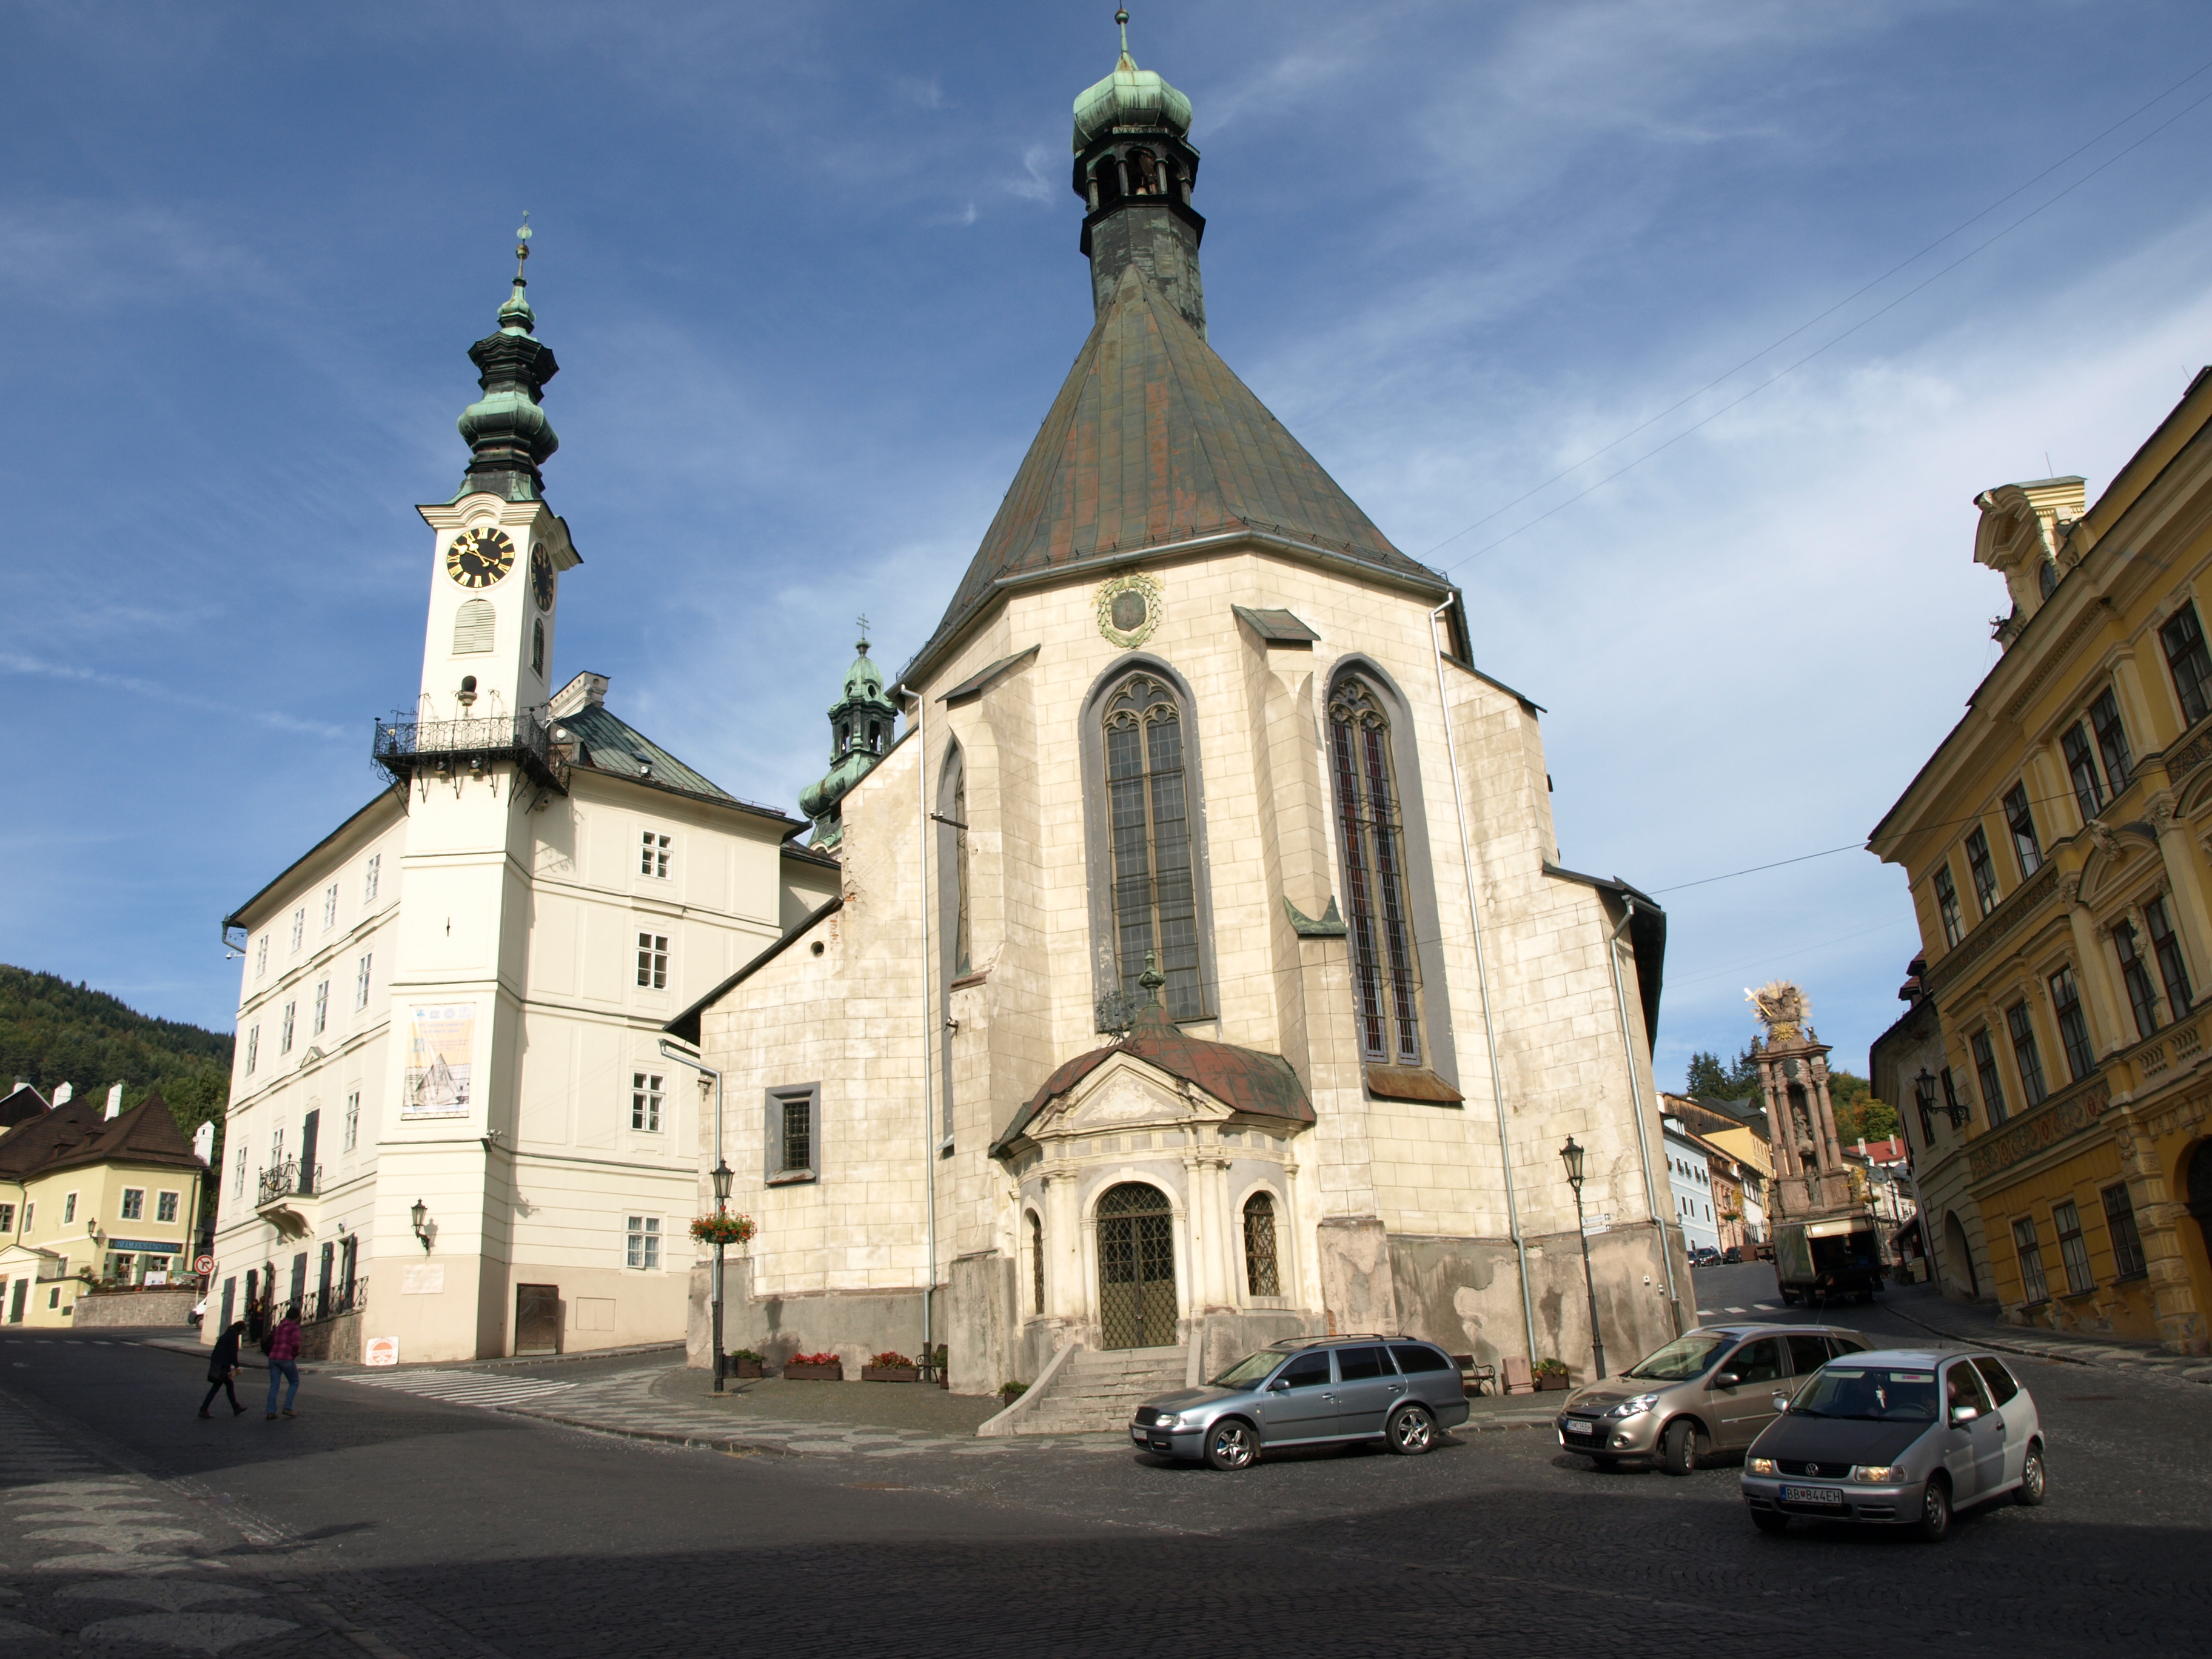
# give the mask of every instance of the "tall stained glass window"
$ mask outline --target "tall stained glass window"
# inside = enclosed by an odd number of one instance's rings
[[[1141,672],[1123,682],[1105,705],[1103,733],[1113,867],[1113,920],[1119,989],[1133,1006],[1146,1000],[1139,981],[1152,951],[1166,981],[1163,997],[1169,1018],[1183,1020],[1204,1014],[1182,712],[1170,685]]]
[[[1419,1066],[1425,1062],[1419,1018],[1420,970],[1408,902],[1403,831],[1387,714],[1373,689],[1354,676],[1338,681],[1329,701],[1329,743],[1345,884],[1345,914],[1351,948],[1355,1010],[1363,1059],[1370,1062]]]

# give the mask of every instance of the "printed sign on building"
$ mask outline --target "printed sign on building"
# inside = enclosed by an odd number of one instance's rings
[[[404,1077],[403,1117],[413,1118],[466,1115],[471,1109],[475,1012],[473,1003],[410,1006],[408,1012],[407,1049]]]
[[[398,1361],[398,1345],[395,1338],[380,1337],[368,1339],[364,1346],[363,1363],[365,1366],[373,1367],[397,1366]]]

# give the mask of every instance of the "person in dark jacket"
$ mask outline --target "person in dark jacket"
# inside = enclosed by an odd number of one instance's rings
[[[203,1419],[211,1416],[210,1408],[219,1391],[228,1393],[234,1416],[247,1409],[237,1399],[234,1380],[238,1372],[240,1345],[246,1330],[245,1321],[235,1321],[218,1337],[210,1354],[208,1374],[210,1385],[198,1413]]]

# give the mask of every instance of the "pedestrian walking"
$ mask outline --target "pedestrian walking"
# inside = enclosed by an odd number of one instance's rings
[[[247,1328],[244,1320],[235,1321],[218,1337],[210,1353],[208,1373],[210,1386],[198,1414],[204,1419],[212,1416],[210,1408],[219,1391],[228,1393],[234,1416],[247,1409],[237,1399],[234,1380],[238,1373],[240,1349]]]
[[[287,1306],[282,1319],[271,1333],[268,1352],[270,1379],[265,1419],[274,1420],[279,1414],[277,1403],[280,1381],[288,1379],[289,1385],[281,1415],[292,1418],[300,1381],[296,1361],[301,1346],[301,1334],[297,1306]]]

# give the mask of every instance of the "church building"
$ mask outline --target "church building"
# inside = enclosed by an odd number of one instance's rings
[[[838,865],[834,891],[668,1024],[723,1079],[726,1128],[699,1158],[699,1208],[718,1160],[735,1172],[731,1205],[758,1226],[726,1277],[726,1340],[779,1358],[799,1352],[945,1353],[951,1388],[975,1394],[1042,1379],[1041,1412],[1096,1373],[1133,1389],[1198,1378],[1271,1339],[1318,1331],[1408,1333],[1486,1360],[1557,1358],[1589,1374],[1593,1300],[1610,1354],[1644,1352],[1694,1316],[1668,1186],[1650,1058],[1666,931],[1663,912],[1629,885],[1560,867],[1536,702],[1476,667],[1463,595],[1393,544],[1208,345],[1189,101],[1127,51],[1075,103],[1072,161],[1095,321],[941,622],[889,689],[864,651],[833,713],[833,769],[802,803]],[[705,1273],[694,1278],[693,1355],[706,1364]],[[1562,1151],[1583,1153],[1580,1213]]]

